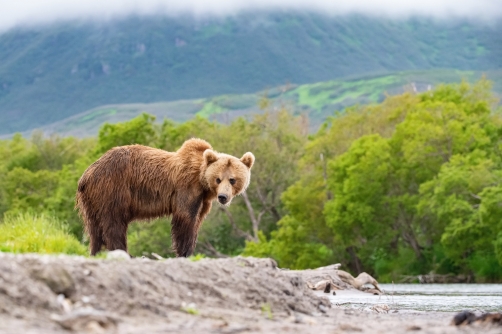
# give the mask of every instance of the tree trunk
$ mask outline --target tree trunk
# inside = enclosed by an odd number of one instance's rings
[[[347,248],[347,250],[351,257],[352,261],[351,261],[354,268],[359,275],[362,271],[363,271],[361,262],[355,251],[354,247],[352,246],[351,246]]]
[[[261,211],[258,216],[259,217],[256,217],[255,212],[250,201],[248,196],[246,192],[242,192],[242,196],[246,205],[252,224],[252,225],[254,240],[258,242],[258,238],[259,224],[264,213],[264,211]]]
[[[415,237],[414,233],[409,231],[407,232],[403,231],[402,234],[404,240],[411,246],[415,253],[417,259],[422,259],[423,256],[421,251],[422,247],[419,244]]]

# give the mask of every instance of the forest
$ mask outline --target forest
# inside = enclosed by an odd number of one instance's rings
[[[218,151],[238,156],[249,150],[256,156],[250,187],[227,208],[215,204],[199,235],[197,256],[222,257],[239,255],[274,258],[282,268],[303,269],[339,263],[355,274],[366,271],[382,282],[399,281],[402,276],[432,273],[470,276],[477,282],[501,282],[502,278],[502,111],[491,90],[491,83],[483,79],[474,84],[464,82],[439,86],[421,94],[410,92],[395,96],[388,96],[380,104],[358,105],[333,113],[315,134],[309,133],[309,117],[271,105],[265,97],[258,104],[263,113],[224,124],[197,117],[183,123],[157,119],[145,113],[127,122],[102,125],[96,138],[63,137],[34,132],[29,139],[18,134],[0,142],[0,251],[87,254],[87,242],[80,219],[74,209],[77,181],[88,166],[111,147],[136,143],[173,151],[192,136],[205,139]],[[165,257],[172,257],[169,219],[131,224],[128,231],[129,251],[133,256],[149,256],[153,252]]]

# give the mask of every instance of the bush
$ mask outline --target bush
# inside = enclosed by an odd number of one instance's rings
[[[24,213],[16,215],[5,215],[3,223],[0,223],[0,251],[6,252],[23,253],[40,253],[51,254],[58,253],[86,255],[87,251],[86,247],[82,244],[73,236],[69,234],[67,227],[56,220],[50,218],[43,215],[38,216],[33,214]]]

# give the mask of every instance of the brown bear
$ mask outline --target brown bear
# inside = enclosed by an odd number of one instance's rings
[[[85,230],[90,240],[90,254],[95,255],[103,245],[109,250],[121,249],[127,251],[127,225],[134,220],[144,220],[171,215],[172,235],[173,247],[177,256],[187,257],[193,253],[201,224],[211,209],[212,201],[216,199],[223,205],[229,205],[233,197],[245,191],[250,181],[250,172],[255,160],[254,154],[247,152],[239,159],[230,155],[215,152],[209,143],[200,139],[191,139],[186,141],[178,151],[172,152],[140,145],[119,146],[111,149],[95,162],[89,166],[80,179],[76,196],[76,207],[83,219]]]

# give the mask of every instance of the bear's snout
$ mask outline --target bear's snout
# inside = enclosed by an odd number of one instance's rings
[[[222,204],[223,204],[227,203],[228,199],[228,196],[225,194],[219,194],[218,197],[218,201]]]

